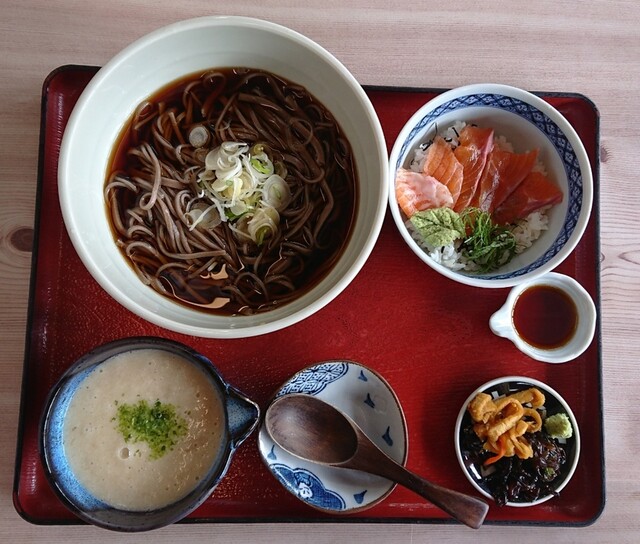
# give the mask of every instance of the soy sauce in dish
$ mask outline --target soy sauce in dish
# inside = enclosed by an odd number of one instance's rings
[[[524,341],[535,347],[542,349],[557,349],[570,341],[576,330],[578,321],[578,313],[576,305],[570,296],[562,290],[556,287],[548,285],[536,285],[525,290],[521,293],[516,301],[512,316],[514,326],[517,332]]]

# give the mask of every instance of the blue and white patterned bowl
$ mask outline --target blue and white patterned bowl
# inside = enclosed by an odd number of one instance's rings
[[[307,368],[297,373],[279,389],[274,398],[293,393],[304,393],[318,397],[348,414],[383,451],[396,461],[404,465],[408,449],[406,423],[399,401],[389,385],[380,375],[364,366],[350,361],[335,360],[321,363]],[[388,496],[396,485],[383,478],[358,471],[324,466],[304,461],[287,453],[274,443],[263,424],[259,433],[259,448],[262,459],[276,479],[290,492],[307,504],[317,509],[334,514],[353,513],[373,506]]]
[[[399,134],[390,155],[390,179],[389,198],[391,213],[402,237],[417,256],[436,271],[453,280],[478,287],[510,287],[553,270],[571,253],[581,239],[589,219],[593,197],[593,179],[588,156],[578,135],[568,121],[554,108],[540,97],[515,87],[496,84],[476,84],[450,90],[439,95],[420,108],[408,121]],[[454,271],[434,261],[414,240],[404,224],[406,220],[397,203],[394,184],[397,168],[407,168],[417,147],[433,136],[436,126],[441,129],[453,125],[457,120],[494,128],[496,135],[504,136],[513,146],[516,152],[522,152],[536,148],[550,178],[556,181],[564,194],[564,200],[548,212],[549,228],[527,249],[506,265],[491,273],[483,275]]]

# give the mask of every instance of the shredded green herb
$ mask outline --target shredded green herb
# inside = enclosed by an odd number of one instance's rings
[[[117,429],[122,435],[127,443],[132,442],[146,442],[151,450],[150,459],[158,459],[172,449],[187,430],[187,422],[176,413],[175,407],[171,404],[166,404],[156,400],[152,406],[145,400],[140,400],[137,404],[117,403],[117,414],[114,419],[117,423]]]
[[[492,219],[490,213],[476,208],[469,208],[460,213],[469,234],[464,240],[461,248],[467,257],[475,262],[479,267],[481,273],[490,272],[509,262],[515,254],[516,244],[515,236],[507,227],[495,224]]]

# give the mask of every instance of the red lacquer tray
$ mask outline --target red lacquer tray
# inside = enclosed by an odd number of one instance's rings
[[[147,323],[120,306],[101,289],[85,269],[71,245],[62,220],[57,193],[57,162],[61,137],[70,111],[97,68],[69,66],[53,71],[44,84],[43,97],[36,234],[26,346],[14,496],[15,509],[26,519],[37,524],[80,523],[55,496],[44,476],[38,455],[38,425],[46,394],[65,369],[81,354],[101,343],[126,336],[157,335],[179,340],[201,351],[216,364],[225,378],[265,408],[272,393],[297,370],[321,360],[340,358],[358,361],[380,372],[396,391],[405,411],[409,433],[408,467],[446,486],[474,494],[456,462],[452,434],[457,413],[470,392],[486,381],[503,375],[524,375],[542,380],[560,392],[572,407],[580,426],[582,441],[581,461],[572,480],[559,497],[532,508],[491,507],[486,523],[586,525],[598,519],[605,502],[601,380],[600,322],[592,346],[576,360],[559,366],[536,362],[519,352],[509,341],[493,336],[488,327],[489,316],[505,301],[507,289],[481,289],[459,284],[440,276],[412,255],[388,216],[375,249],[360,274],[340,296],[317,314],[287,329],[259,337],[239,340],[202,339],[175,334]],[[211,497],[184,522],[250,522],[319,521],[444,523],[451,521],[438,509],[400,486],[381,504],[360,513],[339,517],[316,511],[296,499],[280,485],[261,462],[255,433],[240,447],[225,478]],[[568,118],[583,140],[590,157],[596,186],[593,213],[582,242],[558,270],[579,280],[599,305],[598,155],[599,117],[594,105],[581,95],[542,95]],[[367,88],[380,119],[390,148],[406,119],[440,90]]]

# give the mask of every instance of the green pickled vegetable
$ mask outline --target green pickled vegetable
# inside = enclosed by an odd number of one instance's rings
[[[553,438],[561,438],[565,439],[573,437],[573,432],[572,425],[566,413],[558,413],[553,415],[552,415],[545,419],[544,424],[545,431]]]
[[[446,207],[442,207],[416,212],[410,219],[412,223],[426,242],[435,247],[440,247],[448,245],[454,241],[464,236],[465,232],[465,225],[458,213],[451,209]]]

